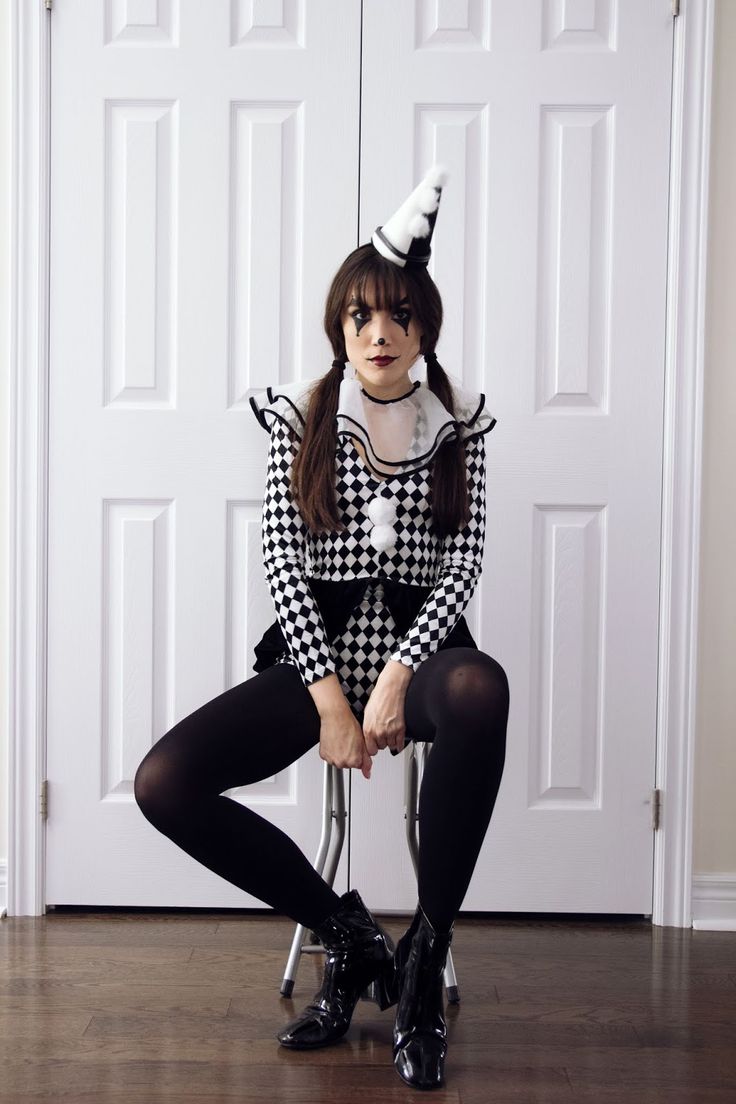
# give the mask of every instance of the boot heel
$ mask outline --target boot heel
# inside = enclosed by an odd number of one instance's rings
[[[361,995],[360,1000],[375,1002],[382,1011],[390,1007],[398,1002],[398,977],[392,960],[384,968],[380,975],[367,986]]]

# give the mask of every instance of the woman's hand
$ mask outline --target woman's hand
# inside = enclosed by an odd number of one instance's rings
[[[365,744],[370,756],[387,747],[399,752],[403,749],[405,738],[404,703],[407,689],[413,673],[411,668],[397,661],[389,660],[377,679],[365,709],[362,725]]]
[[[370,778],[372,761],[367,749],[361,726],[347,703],[344,708],[320,714],[321,722],[319,752],[321,758],[327,762],[341,768],[360,768],[366,780]]]

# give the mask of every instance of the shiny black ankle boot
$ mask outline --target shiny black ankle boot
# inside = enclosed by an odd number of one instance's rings
[[[383,1010],[390,1004],[387,986],[393,974],[394,941],[376,921],[364,904],[357,891],[353,889],[342,895],[340,907],[321,924],[313,929],[326,951],[323,981],[321,988],[300,1015],[276,1035],[282,1046],[298,1049],[316,1048],[338,1041],[348,1030],[356,1003],[361,996],[375,1000]]]
[[[419,904],[415,916],[404,943],[400,942],[395,958],[395,970],[400,990],[393,1033],[393,1054],[395,1068],[404,1081],[415,1088],[428,1089],[439,1087],[444,1084],[444,1066],[447,1050],[447,1028],[444,1016],[443,975],[454,926],[447,933],[435,930]]]

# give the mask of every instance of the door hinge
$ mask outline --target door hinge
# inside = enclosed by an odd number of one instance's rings
[[[680,13],[680,0],[671,0],[671,12],[673,17],[677,17]]]
[[[41,784],[40,797],[40,806],[39,810],[41,816],[44,820],[48,819],[48,780],[43,780]]]
[[[652,829],[656,831],[660,827],[662,806],[662,791],[655,787],[652,791]]]

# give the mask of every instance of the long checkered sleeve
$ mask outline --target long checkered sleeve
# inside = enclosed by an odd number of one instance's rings
[[[289,652],[306,686],[335,671],[335,664],[321,613],[307,581],[305,570],[305,543],[308,530],[292,498],[290,487],[290,472],[297,451],[290,427],[280,420],[276,419],[270,433],[267,474],[261,529],[264,572],[280,626],[286,639]]]
[[[482,567],[486,519],[485,434],[467,441],[465,448],[470,510],[470,520],[454,535],[448,535],[445,540],[439,577],[407,634],[389,657],[404,663],[415,671],[424,660],[434,653],[458,621],[474,592]]]

